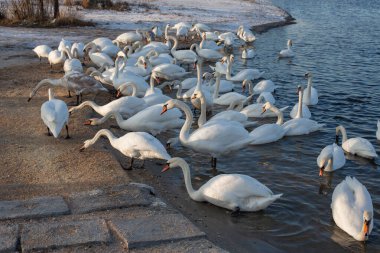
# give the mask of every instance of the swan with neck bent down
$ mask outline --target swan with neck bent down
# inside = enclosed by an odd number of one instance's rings
[[[82,151],[92,145],[102,136],[107,137],[113,147],[118,150],[124,155],[131,158],[131,162],[129,167],[127,169],[132,169],[134,159],[138,158],[143,160],[149,158],[154,158],[167,160],[171,158],[162,144],[156,138],[149,134],[144,132],[132,132],[128,133],[123,136],[118,138],[114,136],[112,132],[106,129],[101,129],[103,130],[99,130],[93,138],[85,141],[83,146],[79,149]]]
[[[211,155],[212,159],[212,167],[216,168],[216,159],[222,155],[228,154],[234,151],[236,151],[248,145],[253,139],[249,135],[248,131],[239,123],[231,121],[222,120],[216,121],[211,124],[206,124],[190,134],[190,130],[193,120],[193,115],[190,108],[185,103],[178,100],[172,99],[165,104],[162,109],[162,114],[173,108],[178,108],[185,112],[186,118],[185,122],[181,129],[179,136],[179,139],[182,145],[195,151]]]
[[[374,224],[372,199],[366,187],[362,184],[354,177],[347,176],[341,183],[336,186],[332,195],[332,201],[331,206],[333,218],[337,226],[358,241],[363,241],[367,240],[372,231]]]
[[[240,174],[224,174],[216,176],[212,178],[197,190],[194,190],[191,183],[191,178],[189,165],[182,158],[176,157],[167,161],[167,163],[162,172],[169,170],[171,168],[180,167],[183,171],[186,188],[191,199],[201,202],[206,201],[217,206],[236,212],[241,211],[245,211],[249,212],[258,211],[266,208],[276,200],[282,196],[282,194],[274,195],[270,189],[255,179],[249,176]]]

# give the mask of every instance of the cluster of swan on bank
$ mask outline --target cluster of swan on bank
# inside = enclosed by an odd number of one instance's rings
[[[180,129],[179,135],[168,140],[167,147],[177,143],[197,152],[207,154],[211,157],[212,167],[216,168],[217,158],[242,149],[250,145],[261,145],[277,141],[286,136],[304,135],[320,130],[324,125],[313,120],[308,106],[317,106],[319,94],[312,84],[312,72],[306,73],[307,87],[297,86],[298,101],[290,112],[290,120],[284,122],[284,112],[288,107],[279,108],[275,106],[276,101],[272,94],[279,87],[270,80],[263,79],[264,72],[254,68],[244,69],[237,73],[233,72],[234,55],[224,54],[238,44],[245,43],[241,57],[248,60],[256,55],[251,44],[257,39],[250,30],[241,25],[236,32],[213,32],[209,26],[199,23],[193,25],[181,22],[173,26],[167,25],[163,32],[159,26],[143,32],[139,30],[123,33],[113,40],[104,37],[98,38],[85,44],[62,39],[56,51],[44,44],[33,49],[40,59],[47,58],[51,67],[61,64],[65,73],[60,79],[44,79],[37,84],[30,94],[29,102],[42,86],[65,87],[70,97],[72,91],[77,97],[76,106],[68,108],[65,102],[54,97],[52,88],[48,89],[49,99],[41,106],[41,116],[50,133],[57,137],[65,125],[67,133],[66,138],[70,138],[68,126],[69,115],[87,106],[103,117],[86,120],[85,125],[99,125],[114,117],[119,127],[130,132],[118,138],[109,129],[102,129],[91,139],[85,141],[81,151],[95,144],[101,136],[106,136],[112,146],[131,159],[130,170],[135,159],[162,159],[167,161],[163,171],[178,167],[182,168],[187,190],[191,198],[196,201],[206,201],[234,212],[245,211],[257,211],[265,208],[283,195],[274,194],[269,188],[250,176],[238,174],[227,174],[215,176],[197,190],[192,188],[190,168],[185,160],[178,157],[172,158],[163,145],[155,136],[170,129]],[[355,178],[348,177],[334,189],[331,207],[334,220],[337,225],[357,240],[366,240],[373,227],[373,210],[371,198],[366,188]],[[345,152],[371,159],[377,158],[377,154],[369,141],[359,137],[348,139],[344,126],[337,126],[336,131],[336,143],[326,146],[318,157],[319,175],[342,168],[345,163]],[[105,105],[99,105],[90,100],[82,103],[82,95],[115,91],[118,98]],[[287,47],[278,54],[279,58],[295,58],[292,40],[288,40]],[[180,99],[189,98],[194,109],[200,110],[197,129],[191,131],[194,115],[189,105]],[[277,122],[260,125],[249,132],[246,128],[258,125],[251,118],[259,119],[277,117]],[[229,107],[207,120],[206,115],[212,109],[214,104]],[[176,100],[164,94],[165,87],[177,89]],[[248,96],[235,91],[236,83],[241,83],[242,91],[248,90]],[[208,62],[213,73],[203,73],[203,62]],[[201,43],[192,43],[189,49],[180,49],[181,43],[188,44],[196,39]],[[196,68],[197,76],[184,78],[192,73],[190,66]],[[92,65],[84,71],[82,61]],[[256,103],[250,104],[254,94],[258,96]],[[342,136],[342,146],[339,146],[339,132]],[[252,81],[262,79],[254,86]],[[376,136],[380,140],[380,130]]]

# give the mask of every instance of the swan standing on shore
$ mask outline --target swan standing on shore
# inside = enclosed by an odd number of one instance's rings
[[[52,89],[49,89],[48,92],[49,96],[49,100],[43,103],[41,107],[41,117],[45,125],[47,126],[48,134],[50,137],[50,131],[56,139],[61,131],[64,125],[66,126],[66,133],[67,131],[66,139],[70,138],[68,128],[68,124],[69,114],[67,106],[65,102],[61,100],[54,98],[54,94]]]
[[[336,144],[338,144],[339,140],[339,133],[341,133],[342,137],[342,149],[351,154],[360,156],[365,158],[372,159],[377,158],[378,156],[374,148],[370,142],[366,139],[359,137],[358,137],[347,139],[347,135],[346,130],[341,124],[340,126],[336,127]]]
[[[173,108],[178,108],[185,112],[186,118],[185,122],[181,129],[179,136],[179,139],[182,145],[197,152],[209,154],[212,158],[212,167],[216,168],[217,157],[240,149],[248,145],[253,140],[243,126],[239,123],[231,121],[216,121],[212,124],[207,124],[196,130],[190,134],[190,131],[193,120],[193,115],[190,108],[185,103],[178,100],[172,99],[165,104],[162,109],[162,114]]]
[[[337,226],[358,241],[363,241],[367,240],[372,231],[374,224],[373,214],[374,214],[371,196],[365,186],[363,185],[354,177],[347,176],[341,183],[336,186],[332,195],[332,201],[331,206],[333,218]]]
[[[320,170],[319,172],[319,176],[323,176],[324,171],[331,172],[341,168],[345,165],[346,160],[345,158],[343,149],[339,146],[337,144],[333,143],[332,145],[329,145],[323,148],[319,155],[317,159],[317,163]]]
[[[182,169],[187,191],[191,199],[195,201],[203,202],[205,201],[220,207],[236,212],[243,211],[252,212],[264,209],[276,200],[282,196],[282,194],[274,195],[272,191],[264,185],[255,179],[249,176],[240,174],[224,174],[216,176],[212,178],[197,190],[194,190],[191,183],[191,177],[189,165],[182,158],[176,157],[167,161],[167,163],[161,172],[164,172],[172,168],[179,167]]]
[[[41,61],[41,58],[48,58],[49,54],[52,50],[49,46],[45,45],[40,45],[36,47],[33,50],[37,55],[38,56],[40,61]]]
[[[85,141],[83,146],[79,149],[82,151],[95,143],[101,136],[105,136],[109,139],[110,143],[114,148],[118,150],[124,155],[131,158],[130,165],[127,169],[132,169],[133,163],[135,158],[142,159],[154,158],[167,160],[171,158],[162,144],[156,138],[149,134],[144,132],[132,132],[128,133],[123,136],[118,138],[114,136],[112,132],[106,129],[101,129],[103,130],[99,130],[93,138]]]

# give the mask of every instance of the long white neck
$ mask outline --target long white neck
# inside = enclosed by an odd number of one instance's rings
[[[64,86],[61,79],[44,79],[40,81],[32,91],[29,97],[32,98],[42,86],[46,85],[57,86]]]
[[[191,198],[196,201],[202,201],[202,199],[199,193],[199,191],[195,191],[193,188],[191,181],[191,177],[189,165],[183,160],[182,159],[176,163],[181,167],[184,177],[185,185],[188,193],[190,197]]]
[[[93,145],[101,136],[106,136],[109,140],[111,145],[114,147],[115,142],[118,138],[115,137],[112,132],[107,129],[101,129],[103,130],[99,130],[96,134],[89,142],[89,146]]]
[[[137,85],[135,83],[131,82],[126,82],[128,83],[124,83],[119,86],[119,90],[121,91],[128,88],[129,87],[133,88],[132,89],[132,93],[131,96],[136,97],[137,93]]]
[[[168,32],[169,26],[168,24],[165,28],[165,34],[164,32],[165,36],[165,39],[168,40]]]
[[[248,91],[249,95],[252,95],[254,93],[253,89],[253,85],[251,81],[249,80],[243,80],[247,83],[248,87]]]
[[[65,57],[64,56],[64,52],[68,57],[69,59],[73,59],[73,57],[70,51],[65,47],[62,49],[61,58]]]
[[[174,41],[174,44],[171,50],[172,55],[175,56],[172,54],[175,54],[178,44],[178,40],[175,38],[171,36],[168,36],[168,38]]]
[[[193,115],[190,108],[183,102],[178,100],[174,100],[174,106],[180,109],[185,113],[186,117],[186,118],[185,122],[180,131],[180,133],[179,138],[182,144],[186,144],[188,140],[192,122],[193,122]]]
[[[198,127],[202,127],[206,122],[207,121],[206,116],[206,102],[205,98],[202,93],[199,99],[200,99],[201,107],[201,113],[198,119]]]
[[[312,82],[312,77],[310,76],[308,77],[308,81],[306,95],[310,102],[311,98],[311,94]]]
[[[302,118],[303,116],[302,112],[303,100],[303,89],[301,88],[299,92],[298,110],[297,114],[295,118]]]
[[[227,80],[231,80],[232,76],[231,78],[232,64],[231,58],[227,58],[227,69],[226,78]]]
[[[154,79],[153,75],[151,75],[150,80],[150,89],[153,94],[154,92],[154,87],[155,87],[154,83]]]
[[[346,129],[342,126],[341,125],[337,127],[336,130],[336,135],[340,134],[338,133],[340,132],[342,136],[342,145],[346,140],[347,142],[347,136]]]
[[[110,111],[112,112],[108,112],[105,116],[100,119],[97,119],[95,123],[97,125],[102,124],[107,121],[107,120],[113,116],[114,116],[118,125],[121,129],[128,130],[128,125],[127,120],[124,120],[122,116],[119,112],[114,112]]]
[[[198,60],[198,62],[196,66],[197,70],[197,82],[195,90],[199,90],[201,89],[202,79],[202,68],[203,62],[200,60]]]
[[[270,110],[274,112],[277,116],[278,118],[276,124],[281,125],[283,124],[283,115],[282,111],[280,111],[277,107],[272,105],[270,108]]]
[[[54,93],[52,89],[50,87],[48,90],[49,101],[50,100],[54,99]]]
[[[217,99],[219,96],[220,84],[221,78],[221,74],[218,72],[216,72],[216,80],[214,89],[213,98],[213,99]]]
[[[182,98],[182,84],[180,81],[178,84],[178,89],[176,95],[176,97],[177,99]]]
[[[77,106],[71,108],[70,111],[71,112],[82,109],[83,108],[87,106],[91,107],[94,110],[99,114],[103,115],[104,113],[104,107],[106,106],[101,106],[97,105],[94,101],[84,101],[84,102]]]

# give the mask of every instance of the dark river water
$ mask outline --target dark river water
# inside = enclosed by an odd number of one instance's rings
[[[265,78],[272,80],[282,87],[276,92],[277,106],[292,106],[297,102],[296,85],[308,83],[303,76],[308,70],[313,73],[314,87],[319,91],[319,103],[315,106],[310,107],[313,119],[327,125],[323,130],[312,134],[296,137],[287,137],[275,143],[259,146],[251,146],[229,156],[218,160],[218,173],[240,173],[250,175],[266,185],[276,194],[283,193],[283,197],[261,212],[245,214],[237,218],[230,218],[223,209],[213,208],[207,204],[195,204],[191,212],[208,213],[204,209],[209,209],[208,218],[216,228],[209,230],[226,230],[225,239],[221,239],[229,242],[228,250],[239,252],[273,252],[278,250],[288,252],[380,252],[379,222],[380,211],[380,169],[375,163],[355,157],[349,157],[343,168],[322,178],[318,177],[317,157],[322,148],[335,142],[335,126],[342,124],[346,129],[349,137],[361,136],[368,139],[380,154],[379,144],[375,136],[377,119],[380,119],[380,1],[341,1],[281,0],[273,2],[289,12],[296,19],[297,24],[273,29],[256,37],[255,48],[258,56],[243,63],[239,60],[235,69],[253,67],[266,71]],[[374,207],[374,227],[368,242],[364,244],[353,240],[350,236],[338,228],[333,221],[330,207],[332,191],[347,175],[354,176],[365,185],[371,195]],[[200,185],[214,175],[210,168],[209,157],[183,149],[179,146],[171,155],[185,157],[193,169],[193,178],[198,178],[195,185]],[[180,170],[162,175],[162,180],[170,180],[171,189],[188,199]],[[287,39],[293,39],[293,49],[296,55],[292,61],[276,59],[277,53],[286,46]],[[260,245],[254,239],[260,239],[270,245]],[[285,120],[289,119],[290,108],[285,113]],[[235,55],[241,54],[236,48]]]

